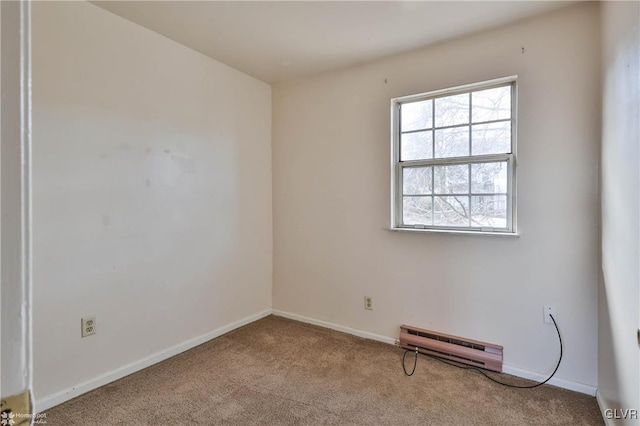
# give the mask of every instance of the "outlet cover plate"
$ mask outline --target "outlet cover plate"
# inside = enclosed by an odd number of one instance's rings
[[[81,337],[87,337],[96,334],[96,316],[89,316],[81,318]]]
[[[369,296],[365,296],[364,301],[364,306],[366,310],[373,310],[373,298]]]

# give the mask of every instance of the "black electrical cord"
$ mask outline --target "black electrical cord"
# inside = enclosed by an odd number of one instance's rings
[[[529,389],[538,387],[548,382],[554,376],[558,369],[562,360],[563,352],[563,345],[560,331],[553,315],[549,315],[552,320],[557,332],[560,345],[560,354],[558,362],[552,374],[547,379],[542,382],[537,383],[533,385],[523,386],[515,385],[499,381],[489,375],[481,369],[476,367],[470,366],[459,365],[428,354],[422,354],[424,355],[442,362],[448,365],[464,369],[474,370],[480,373],[490,380],[498,384],[509,387],[521,389]],[[418,348],[416,348],[415,353],[414,365],[410,375],[407,371],[405,365],[405,357],[410,350],[406,349],[403,358],[403,367],[404,373],[408,376],[413,375],[416,369],[418,354]]]
[[[411,373],[407,373],[407,371],[405,365],[405,359],[408,352],[411,352],[407,349],[404,353],[402,362],[403,368],[405,375],[410,376],[414,374],[416,369],[418,356],[418,352],[417,347],[415,351],[414,365],[412,370]]]

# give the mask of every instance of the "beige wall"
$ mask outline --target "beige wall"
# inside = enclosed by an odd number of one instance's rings
[[[272,249],[271,224],[271,87],[163,37],[85,2],[33,3],[33,142],[35,394],[40,408],[62,400],[91,384],[102,384],[117,369],[154,360],[159,353],[271,308]],[[80,317],[97,315],[97,335],[80,339]]]
[[[602,2],[602,58],[603,80],[602,159],[602,279],[599,295],[599,315],[598,390],[601,403],[605,408],[640,410],[640,354],[636,334],[640,324],[640,179],[639,171],[640,157],[640,2]],[[629,419],[629,424],[638,424],[638,420]]]
[[[537,378],[552,372],[559,353],[554,327],[543,323],[542,305],[555,304],[565,346],[564,358],[555,383],[593,394],[597,381],[598,185],[599,134],[600,130],[599,19],[597,4],[585,3],[507,27],[371,63],[273,86],[274,309],[389,337],[397,337],[400,324],[405,323],[504,345],[507,370]],[[389,98],[507,76],[518,74],[518,205],[520,238],[389,232]],[[375,311],[364,311],[363,295],[374,297]]]
[[[107,377],[122,366],[132,365],[271,308],[273,248],[273,307],[279,311],[393,338],[403,322],[504,345],[507,371],[532,376],[550,373],[559,354],[554,329],[542,322],[542,304],[555,304],[565,344],[565,358],[554,383],[587,392],[597,385],[606,408],[638,408],[640,364],[635,336],[638,325],[640,258],[638,147],[639,81],[638,3],[603,3],[600,21],[597,4],[581,4],[531,20],[372,63],[274,86],[272,119],[270,86],[87,3],[33,4],[34,119],[34,294],[35,394],[38,401],[59,402],[74,387]],[[518,190],[519,238],[399,233],[389,231],[389,98],[494,78],[519,75]],[[598,170],[600,118],[602,122],[602,283],[598,296]],[[80,316],[97,314],[98,335],[79,339]],[[600,26],[602,22],[603,112],[600,116]],[[271,241],[271,178],[273,165],[274,237]],[[363,295],[374,296],[375,311],[363,310]],[[273,122],[273,163],[270,134]]]

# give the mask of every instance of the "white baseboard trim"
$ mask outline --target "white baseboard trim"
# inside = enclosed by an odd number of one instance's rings
[[[357,336],[394,345],[396,342],[395,338],[385,336],[356,329],[321,320],[319,320],[304,316],[287,312],[274,309],[272,312],[274,315],[295,320],[302,322],[311,324]]]
[[[333,323],[275,309],[272,310],[273,315],[279,316],[323,327],[365,338],[391,344],[396,344],[396,338],[381,335],[351,328]],[[555,386],[593,396],[596,396],[596,387],[580,383],[558,378],[553,378],[547,383]],[[541,374],[507,365],[503,365],[503,372],[512,375],[519,377],[536,381],[544,381],[547,377]]]
[[[208,333],[172,347],[72,387],[35,400],[35,412],[41,412],[102,386],[148,367],[243,326],[265,317],[271,314],[369,339],[389,344],[395,344],[397,339],[344,326],[333,323],[275,309],[268,309],[219,328]],[[612,425],[611,421],[605,418],[604,411],[607,407],[605,402],[593,386],[557,378],[553,378],[548,383],[552,385],[590,395],[595,396],[607,426]],[[540,374],[507,365],[503,365],[504,372],[518,377],[539,381],[547,378]]]
[[[594,386],[572,381],[554,377],[546,383],[551,385],[585,394],[592,396],[596,396],[596,387]],[[546,380],[548,376],[538,373],[503,364],[503,372],[515,376],[539,382]]]
[[[596,392],[596,400],[598,405],[604,422],[606,426],[611,426],[615,425],[613,419],[610,419],[606,417],[605,412],[606,410],[611,408],[605,399],[601,394],[599,388]]]
[[[59,392],[35,400],[35,411],[39,413],[85,393],[141,370],[199,345],[236,329],[265,317],[272,313],[271,308],[221,327],[208,333],[156,353],[140,360],[124,366],[95,378]]]

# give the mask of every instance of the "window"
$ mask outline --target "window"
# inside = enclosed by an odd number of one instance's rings
[[[392,184],[392,229],[442,230],[515,234],[515,174],[516,76],[496,80],[399,98],[392,99],[392,155],[393,161]]]

